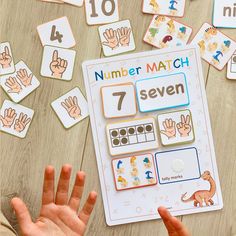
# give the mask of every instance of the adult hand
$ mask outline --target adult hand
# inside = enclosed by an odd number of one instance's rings
[[[0,116],[0,121],[2,122],[3,126],[3,127],[10,128],[14,122],[15,119],[17,115],[15,111],[15,109],[9,108],[7,109],[5,109],[4,114],[4,116]]]
[[[51,166],[46,167],[44,180],[42,202],[42,207],[38,218],[36,222],[32,222],[31,217],[25,204],[18,198],[12,199],[12,205],[14,209],[23,235],[26,236],[34,236],[38,235],[43,236],[80,236],[84,235],[88,222],[96,201],[97,196],[97,192],[90,192],[88,198],[81,211],[78,214],[78,211],[83,193],[85,178],[84,172],[79,172],[77,173],[75,182],[70,199],[68,199],[69,184],[70,180],[72,167],[68,165],[64,165],[62,168],[56,194],[54,191],[54,168]]]
[[[26,87],[30,86],[32,81],[33,76],[32,72],[29,76],[28,74],[26,70],[27,69],[19,69],[21,70],[17,71],[17,77],[24,86]]]
[[[103,42],[103,45],[110,47],[112,49],[114,49],[119,46],[119,41],[118,39],[116,30],[111,29],[107,29],[103,34],[106,40],[107,41]]]
[[[161,133],[165,135],[170,139],[170,138],[174,138],[176,135],[176,126],[175,128],[176,122],[171,119],[166,119],[163,123],[164,130],[161,130]]]
[[[75,95],[72,99],[71,95],[68,99],[64,99],[66,100],[60,104],[66,109],[68,113],[71,118],[77,119],[81,117],[81,110],[78,104],[78,100],[76,96]]]
[[[52,72],[52,76],[55,78],[61,79],[68,65],[68,64],[67,60],[64,60],[58,57],[58,51],[56,50],[53,52],[52,61],[50,64],[50,68]]]
[[[6,46],[5,45],[4,52],[0,53],[0,65],[1,65],[3,69],[8,68],[11,66],[12,58],[10,54],[9,48]]]

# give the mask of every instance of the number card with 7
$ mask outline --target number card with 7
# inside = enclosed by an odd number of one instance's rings
[[[101,94],[103,107],[104,115],[107,118],[117,118],[121,117],[134,116],[137,112],[137,107],[135,97],[135,91],[134,87],[132,83],[125,83],[127,84],[122,84],[107,86],[102,87],[101,90]]]

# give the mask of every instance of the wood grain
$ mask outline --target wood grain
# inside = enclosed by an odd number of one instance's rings
[[[41,190],[44,167],[49,164],[54,165],[58,174],[63,163],[73,164],[74,170],[81,169],[87,172],[86,192],[93,189],[99,192],[98,203],[89,225],[87,235],[149,235],[162,236],[167,234],[161,221],[151,221],[113,227],[106,226],[96,162],[89,118],[69,130],[65,130],[50,107],[51,102],[75,86],[79,86],[85,95],[81,64],[85,60],[103,57],[96,26],[90,26],[86,25],[84,9],[62,4],[43,3],[37,0],[0,0],[0,42],[10,41],[14,53],[15,63],[22,59],[27,63],[41,83],[41,87],[20,103],[35,110],[36,114],[26,138],[22,140],[3,133],[0,134],[0,153],[2,208],[10,221],[18,228],[9,204],[9,200],[12,196],[19,195],[27,204],[34,218],[37,217],[41,201]],[[217,156],[217,160],[222,187],[225,207],[222,211],[180,217],[194,235],[221,235],[231,236],[236,235],[236,206],[232,203],[236,202],[236,174],[235,170],[236,162],[236,131],[236,116],[235,101],[236,83],[229,81],[225,79],[225,70],[218,72],[203,61],[204,76],[205,80]],[[75,49],[77,53],[76,64],[72,82],[64,82],[43,78],[39,74],[43,49],[36,31],[37,25],[65,15],[68,17],[77,42]],[[153,16],[141,14],[141,1],[129,0],[123,1],[120,7],[120,19],[130,19],[132,24],[136,43],[136,52],[154,49],[146,44],[141,40]],[[185,17],[178,20],[192,26],[195,34],[204,22],[211,22],[212,0],[187,0]],[[0,106],[7,97],[3,90],[0,90]],[[234,30],[222,30],[235,39]]]

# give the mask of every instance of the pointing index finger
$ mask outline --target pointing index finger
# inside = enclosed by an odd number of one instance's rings
[[[58,51],[56,50],[54,50],[52,59],[54,60],[52,61],[57,61],[58,57]]]

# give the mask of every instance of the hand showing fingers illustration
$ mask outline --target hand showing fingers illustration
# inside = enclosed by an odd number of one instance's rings
[[[76,96],[75,95],[72,99],[71,95],[69,98],[65,99],[65,101],[60,104],[66,109],[66,110],[71,118],[75,119],[79,119],[82,116],[81,111],[81,110],[78,104],[78,100]]]
[[[2,122],[3,126],[3,127],[10,128],[11,128],[12,124],[13,124],[15,119],[17,115],[14,109],[10,108],[6,109],[5,108],[4,115],[5,116],[0,116],[0,121]]]
[[[121,27],[123,28],[118,29],[119,41],[122,47],[123,46],[129,46],[130,40],[131,28],[125,27]]]
[[[21,113],[20,114],[20,115],[18,119],[16,119],[14,127],[15,131],[19,132],[19,133],[23,131],[30,122],[31,120],[31,118],[28,118],[27,114]]]
[[[164,130],[161,130],[161,134],[162,134],[166,135],[170,140],[170,138],[174,138],[176,135],[176,126],[175,128],[176,122],[171,119],[166,119],[163,123]]]
[[[11,66],[12,58],[10,54],[9,48],[6,46],[5,45],[4,52],[0,53],[0,65],[1,65],[3,69],[8,68]]]
[[[61,79],[63,75],[63,74],[67,68],[68,64],[67,60],[64,60],[58,57],[58,51],[56,50],[53,52],[52,61],[50,64],[50,68],[52,72],[52,76],[56,78]]]
[[[8,77],[10,78],[6,79],[5,85],[9,88],[8,93],[18,93],[18,94],[22,91],[22,87],[21,86],[18,82],[15,77]]]
[[[181,122],[177,124],[177,128],[179,133],[180,133],[181,137],[185,137],[189,136],[190,133],[192,129],[190,123],[190,116],[188,115],[187,114],[186,119],[184,115],[181,115]]]
[[[30,86],[32,81],[33,76],[32,72],[29,76],[28,73],[26,70],[27,69],[19,69],[21,70],[17,71],[17,77],[24,86],[26,87]]]
[[[119,40],[118,39],[116,30],[114,30],[110,28],[111,29],[106,29],[104,33],[103,32],[104,37],[106,40],[107,41],[103,42],[103,45],[110,47],[112,49],[116,49],[114,48],[118,47],[119,43]]]

